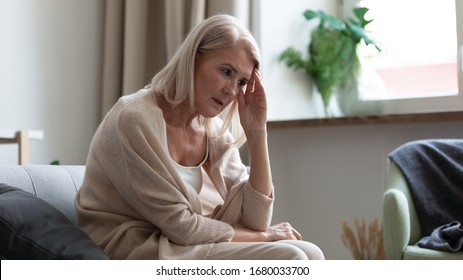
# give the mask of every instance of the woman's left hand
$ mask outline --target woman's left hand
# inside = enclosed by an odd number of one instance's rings
[[[241,124],[247,136],[251,135],[255,132],[266,132],[267,112],[267,101],[265,92],[258,69],[254,69],[245,92],[241,90],[238,94],[238,105]]]
[[[282,223],[270,226],[264,233],[266,236],[268,241],[287,240],[302,240],[302,237],[300,233],[292,227],[289,223],[285,222],[283,223]]]

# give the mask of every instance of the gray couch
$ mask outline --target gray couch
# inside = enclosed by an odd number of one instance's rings
[[[76,225],[76,215],[74,201],[76,193],[82,183],[85,170],[85,166],[28,165],[18,165],[16,166],[0,166],[0,256],[4,259],[108,259],[103,251],[81,230]]]

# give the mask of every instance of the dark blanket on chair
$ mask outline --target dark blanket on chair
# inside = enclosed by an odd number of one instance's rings
[[[426,236],[419,240],[418,245],[421,247],[427,248],[444,251],[454,252],[463,251],[463,226],[457,221],[446,224],[435,229],[430,236]]]
[[[398,148],[389,154],[389,158],[397,165],[404,175],[409,186],[419,221],[422,228],[423,236],[431,236],[434,230],[438,229],[444,225],[454,222],[459,222],[463,225],[463,140],[440,140],[423,140],[410,142]],[[434,248],[432,242],[427,242],[429,248]],[[458,240],[447,240],[447,242],[458,242]],[[434,237],[439,236],[434,233]],[[432,239],[439,243],[436,239]]]

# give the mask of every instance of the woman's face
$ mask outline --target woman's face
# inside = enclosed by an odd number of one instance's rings
[[[240,90],[244,91],[254,69],[254,64],[253,60],[243,47],[237,46],[219,50],[198,58],[195,67],[194,87],[195,95],[195,105],[196,111],[203,116],[208,118],[216,116],[226,108],[235,98]]]

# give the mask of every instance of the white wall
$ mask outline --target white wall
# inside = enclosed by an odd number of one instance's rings
[[[342,222],[346,221],[353,226],[354,218],[363,219],[370,223],[376,217],[382,219],[382,197],[384,188],[386,164],[385,158],[389,152],[407,141],[430,138],[463,138],[462,121],[449,122],[393,124],[357,125],[276,129],[270,131],[269,136],[270,154],[274,178],[276,198],[273,222],[288,221],[299,229],[304,238],[319,245],[325,253],[326,259],[352,259],[351,254],[341,241]]]
[[[312,1],[302,0],[294,0],[283,2],[279,0],[260,0],[260,20],[257,24],[257,39],[261,47],[262,57],[262,74],[269,99],[269,120],[301,119],[319,117],[324,117],[322,101],[318,93],[314,90],[314,86],[307,77],[305,71],[291,69],[278,59],[281,53],[287,48],[291,46],[305,53],[310,37],[310,31],[317,25],[317,21],[307,21],[303,16],[303,12],[308,9],[323,10],[331,14],[336,14],[337,8],[337,0],[316,0]]]
[[[31,152],[30,163],[35,164],[47,164],[56,159],[63,164],[84,164],[89,144],[98,122],[99,110],[99,92],[101,87],[102,29],[104,1],[98,0],[0,0],[0,31],[2,43],[0,45],[0,129],[35,129],[44,131],[44,140],[31,141]],[[13,144],[0,145],[0,164],[17,164],[17,146]]]

